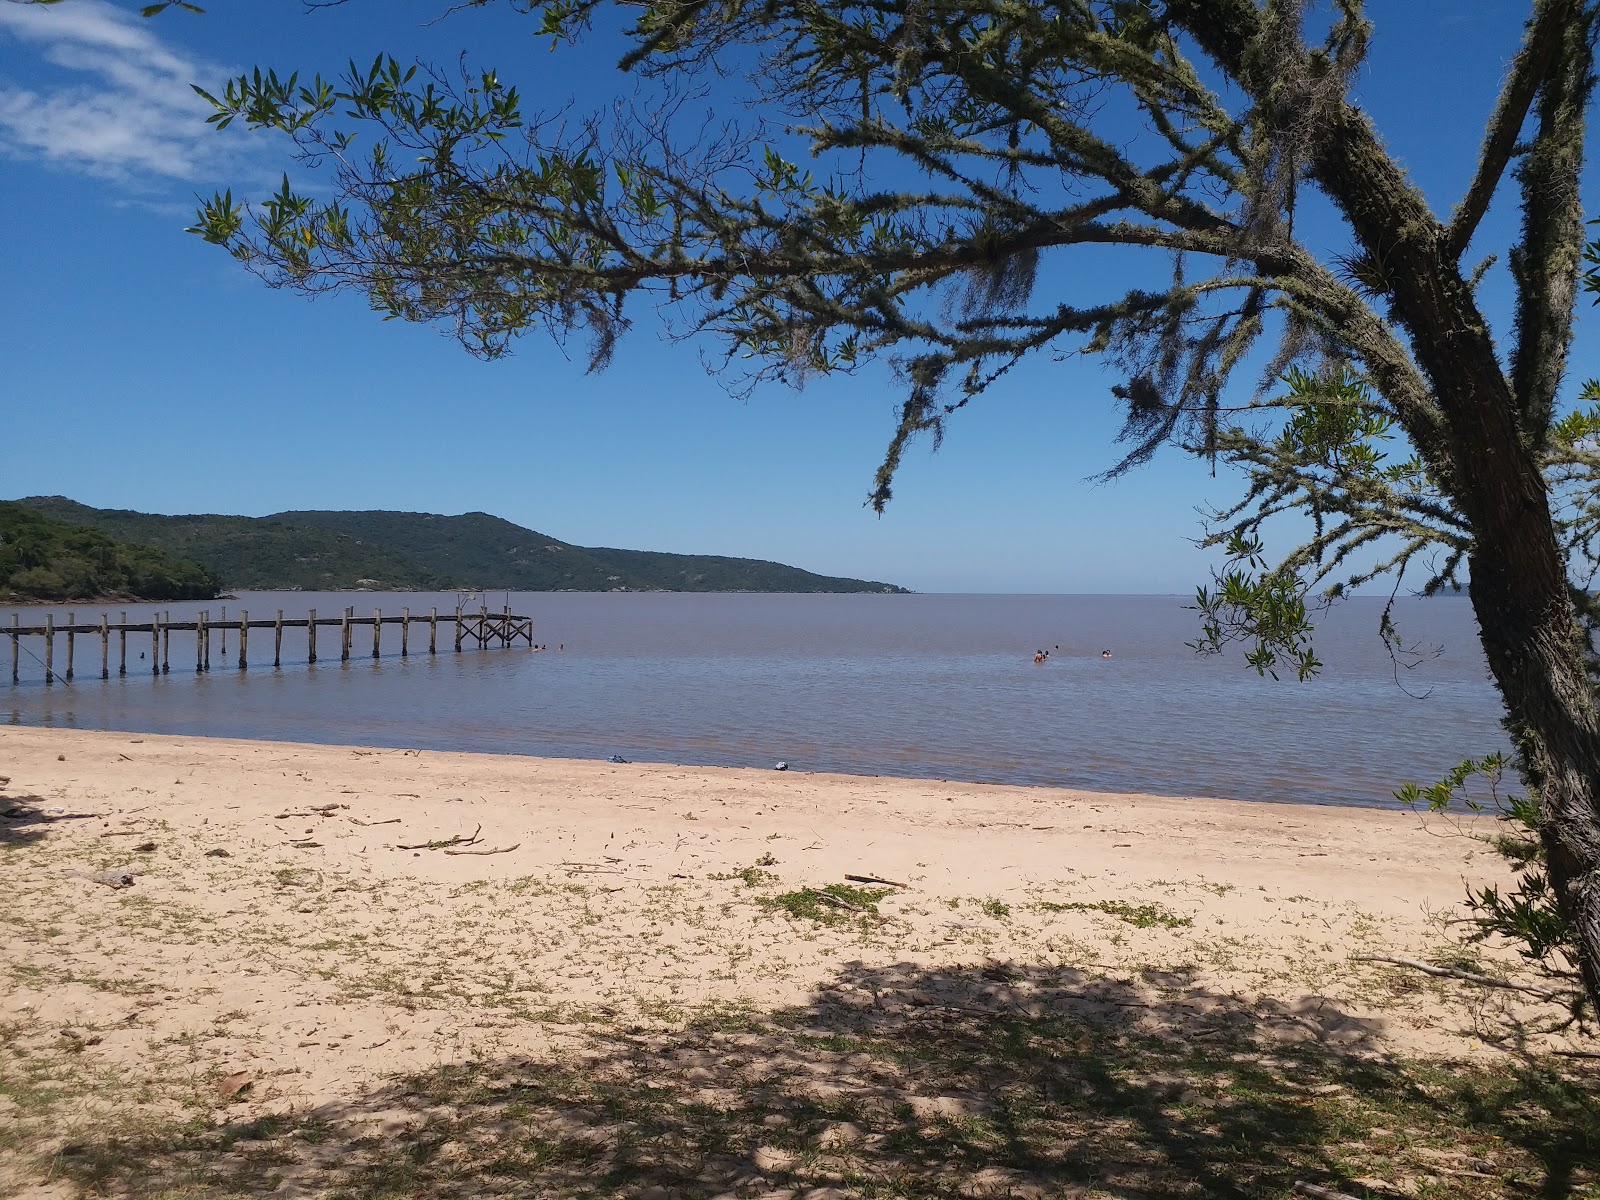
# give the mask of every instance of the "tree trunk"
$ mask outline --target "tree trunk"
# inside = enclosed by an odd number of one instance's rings
[[[1548,504],[1533,458],[1518,444],[1479,457],[1473,491],[1474,544],[1469,588],[1486,657],[1507,708],[1506,724],[1530,785],[1539,797],[1540,831],[1557,903],[1573,929],[1582,981],[1596,1012],[1600,1012],[1600,718],[1585,663],[1583,636],[1568,592],[1564,566],[1556,544]]]

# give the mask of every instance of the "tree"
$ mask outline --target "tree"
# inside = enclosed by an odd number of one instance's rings
[[[382,59],[335,82],[258,71],[230,82],[211,117],[287,133],[302,167],[325,169],[331,201],[289,184],[252,208],[222,193],[203,205],[195,229],[274,285],[305,292],[358,288],[388,315],[447,325],[473,353],[498,356],[525,330],[586,331],[603,366],[638,297],[665,300],[680,331],[714,333],[756,379],[794,380],[889,356],[908,390],[870,501],[881,510],[908,442],[931,434],[1027,355],[1072,345],[1107,355],[1123,374],[1125,470],[1170,441],[1246,467],[1251,490],[1239,507],[1219,514],[1213,536],[1246,561],[1203,596],[1206,646],[1245,636],[1260,670],[1287,654],[1302,674],[1316,668],[1305,642],[1304,589],[1348,568],[1358,580],[1422,570],[1424,590],[1466,586],[1536,814],[1561,917],[1571,925],[1586,993],[1600,1001],[1600,744],[1594,602],[1581,585],[1595,570],[1597,431],[1558,417],[1584,240],[1579,195],[1597,16],[1594,0],[1532,0],[1468,190],[1448,218],[1431,210],[1350,92],[1371,32],[1358,0],[1077,0],[721,0],[512,0],[558,48],[626,15],[624,69],[660,88],[656,103],[581,123],[524,113],[519,91],[492,71],[454,76]],[[1036,293],[1040,267],[1097,246],[1142,253],[1166,280],[1079,305]],[[1492,198],[1513,191],[1521,222],[1507,258],[1516,304],[1504,358],[1477,296],[1491,261],[1466,262]],[[697,80],[743,80],[764,118],[754,128],[678,129]],[[1274,565],[1262,556],[1261,523],[1294,509],[1315,517],[1314,537]],[[1341,221],[1349,251],[1319,258],[1296,221]],[[1264,388],[1224,405],[1253,351],[1268,358]],[[802,146],[830,173],[801,169]]]

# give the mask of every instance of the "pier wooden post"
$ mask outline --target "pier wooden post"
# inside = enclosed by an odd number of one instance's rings
[[[454,649],[456,653],[460,654],[463,634],[463,621],[462,608],[458,605],[455,616],[456,624]]]
[[[170,673],[170,626],[171,622],[170,609],[161,615],[161,651],[160,674],[165,675]]]
[[[402,635],[402,642],[401,657],[404,658],[408,657],[408,646],[409,626],[410,616],[408,607],[402,609],[401,627]]]
[[[241,610],[239,625],[239,648],[238,669],[247,670],[248,610]]]
[[[125,610],[119,613],[119,677],[125,677],[127,670],[127,615]]]
[[[196,674],[202,673],[204,669],[204,647],[206,614],[202,612],[197,614],[196,619]]]
[[[54,629],[53,614],[46,614],[46,658],[45,662],[46,672],[46,685],[53,684],[54,680],[53,666],[54,654]]]
[[[102,680],[109,680],[109,623],[107,614],[102,613],[101,623],[102,657]]]
[[[67,641],[67,662],[65,680],[70,683],[74,678],[75,642],[76,625],[75,612],[69,611],[68,618]]]
[[[317,661],[316,634],[317,627],[316,610],[309,610],[308,626],[308,647],[309,663],[314,665]]]
[[[161,675],[161,618],[159,613],[153,613],[152,618],[151,630],[152,638],[151,657],[153,675],[157,676]]]
[[[381,610],[375,608],[374,613],[373,647],[372,656],[374,660],[380,658],[380,642],[382,621]]]
[[[437,624],[438,616],[437,607],[431,608],[429,623],[429,654],[432,655],[436,654],[436,646]]]
[[[281,667],[281,650],[283,630],[283,610],[277,610],[275,629],[274,668]]]
[[[351,620],[354,609],[347,607],[342,615],[341,636],[341,662],[347,662],[350,656],[351,642]]]
[[[20,682],[19,667],[19,634],[16,630],[19,625],[19,615],[13,612],[12,623],[13,629],[11,635],[12,646],[11,651],[11,666],[12,680],[14,684]]]
[[[203,639],[204,661],[204,670],[208,672],[210,668],[210,660],[211,624],[209,618],[209,610],[203,614],[204,635]]]
[[[219,624],[220,648],[219,652],[221,658],[225,661],[227,656],[226,637],[226,606],[221,608],[221,615]],[[209,647],[208,645],[207,664],[209,670]]]

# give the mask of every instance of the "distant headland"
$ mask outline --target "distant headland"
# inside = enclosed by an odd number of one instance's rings
[[[438,590],[763,592],[905,593],[909,590],[889,583],[823,575],[765,560],[576,546],[480,511],[454,516],[393,511],[289,511],[258,518],[227,515],[164,515],[89,507],[64,497],[28,497],[0,504],[0,597],[49,600],[210,598],[222,590]]]

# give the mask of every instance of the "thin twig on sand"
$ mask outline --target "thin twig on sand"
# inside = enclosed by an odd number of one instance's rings
[[[1442,967],[1409,958],[1377,955],[1355,955],[1349,961],[1392,964],[1418,970],[1431,976],[1457,979],[1481,985],[1519,991],[1546,999],[1558,999],[1561,993],[1546,988],[1516,983],[1477,973],[1455,968]]]
[[[845,874],[844,879],[851,882],[870,884],[879,884],[899,888],[909,888],[908,884],[879,876],[869,875]]]
[[[824,903],[859,914],[866,915],[868,910],[849,903],[825,891],[819,890],[814,890],[814,898]]]
[[[476,855],[481,856],[501,854],[513,851],[520,847],[520,842],[506,847],[498,847],[478,850],[460,849],[446,849],[442,852],[448,855]]]
[[[357,826],[368,827],[402,822],[402,818],[395,818],[383,820],[369,821],[364,821],[359,818],[353,816],[348,819]]]

